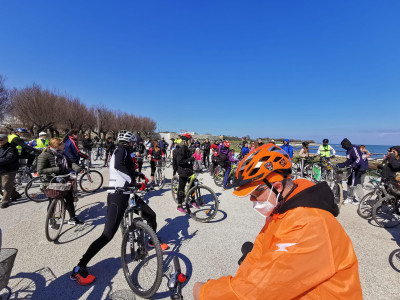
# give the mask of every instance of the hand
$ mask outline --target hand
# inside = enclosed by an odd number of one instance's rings
[[[198,300],[199,299],[200,291],[202,287],[205,283],[201,282],[197,282],[194,284],[193,291],[193,298],[194,300]]]

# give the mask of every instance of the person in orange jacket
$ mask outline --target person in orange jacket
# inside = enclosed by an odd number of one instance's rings
[[[239,163],[235,176],[235,196],[242,197],[250,196],[254,209],[266,218],[266,223],[257,237],[251,250],[241,264],[235,276],[226,276],[215,280],[210,278],[206,283],[196,282],[193,288],[193,298],[202,300],[217,299],[225,300],[239,299],[362,299],[362,291],[359,276],[357,258],[350,239],[336,218],[339,212],[332,192],[326,182],[315,184],[305,179],[291,180],[291,160],[287,153],[270,142],[252,151]]]

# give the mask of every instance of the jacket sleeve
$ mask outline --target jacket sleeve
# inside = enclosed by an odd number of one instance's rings
[[[61,168],[57,166],[51,164],[51,163],[49,160],[49,155],[45,152],[41,154],[40,154],[37,159],[37,170],[38,174],[49,174],[53,173],[58,174],[61,172]],[[49,165],[50,165],[50,167],[46,167]]]
[[[391,153],[388,159],[388,163],[391,168],[395,170],[393,171],[398,171],[400,168],[400,160],[398,160],[396,159],[394,154],[392,153]]]
[[[123,149],[118,148],[114,153],[113,155],[115,156],[114,161],[114,167],[118,172],[122,173],[121,176],[125,178],[129,184],[131,184],[135,183],[135,179],[134,168],[133,170],[129,170],[125,162],[126,157],[128,154],[127,152],[122,150]],[[132,165],[133,165],[133,161],[131,160],[132,161]],[[128,179],[129,176],[129,181]]]
[[[253,249],[240,266],[234,277],[228,276],[213,280],[209,280],[202,288],[200,294],[200,300],[261,299],[296,299],[308,291],[314,288],[334,275],[337,271],[334,261],[330,237],[325,221],[319,217],[313,216],[306,216],[295,221],[292,226],[276,232],[275,238],[276,248],[269,245],[270,241],[265,240],[262,231],[256,239]],[[344,250],[350,244],[349,240],[339,240]],[[354,251],[348,253],[349,258],[355,256]],[[349,259],[349,268],[353,265],[354,261]]]
[[[7,165],[13,162],[14,160],[17,164],[18,162],[18,158],[19,156],[18,151],[14,146],[10,146],[6,151],[7,151],[6,155],[2,157],[0,157],[0,165]]]
[[[330,150],[332,150],[332,155],[335,156],[336,154],[336,152],[333,147],[330,146]]]
[[[293,148],[290,144],[289,149],[289,157],[292,158],[293,156]]]
[[[73,141],[72,140],[71,147],[71,148],[74,153],[76,157],[79,156],[85,159],[89,159],[87,158],[89,157],[81,152],[80,151],[77,145],[78,144]]]
[[[361,161],[361,157],[358,154],[354,146],[353,146],[349,153],[347,160],[343,163],[345,166],[349,166],[356,167],[359,163]]]

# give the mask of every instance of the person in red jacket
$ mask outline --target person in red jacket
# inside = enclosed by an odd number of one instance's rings
[[[242,262],[235,276],[225,276],[215,280],[211,279],[204,283],[196,282],[193,289],[194,299],[208,300],[215,299],[225,300],[236,299],[254,300],[259,299],[362,299],[362,292],[358,270],[358,262],[351,241],[340,224],[335,218],[339,212],[332,192],[326,182],[315,184],[305,179],[291,180],[291,159],[287,153],[270,142],[250,152],[238,165],[235,175],[235,195],[239,197],[250,197],[254,209],[266,219],[266,223],[257,237],[252,248]]]

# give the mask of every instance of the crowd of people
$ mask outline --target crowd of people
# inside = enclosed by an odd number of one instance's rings
[[[109,185],[116,187],[135,187],[142,191],[146,186],[136,179],[142,175],[143,159],[150,159],[151,181],[153,181],[156,163],[166,157],[172,158],[173,173],[179,176],[177,211],[184,214],[188,213],[183,205],[185,186],[193,172],[214,169],[218,164],[225,169],[223,189],[227,190],[227,177],[233,164],[237,164],[233,184],[235,196],[249,199],[255,211],[267,219],[265,224],[243,258],[235,276],[227,276],[193,284],[193,299],[265,299],[265,295],[271,298],[290,299],[303,297],[327,299],[363,299],[358,270],[358,262],[350,239],[335,218],[339,212],[331,190],[326,182],[315,183],[303,178],[293,180],[291,174],[293,147],[286,138],[279,147],[273,141],[264,144],[262,140],[250,143],[243,137],[238,157],[231,147],[231,143],[222,137],[213,143],[207,139],[202,143],[187,133],[180,135],[169,144],[162,137],[159,141],[134,137],[134,133],[124,130],[119,132],[117,142],[110,137],[104,142],[96,137],[93,142],[87,133],[82,142],[84,152],[80,151],[78,144],[79,131],[74,129],[63,140],[59,138],[47,139],[46,132],[41,132],[36,140],[26,143],[21,139],[27,130],[19,128],[10,135],[0,133],[0,175],[3,194],[1,208],[7,208],[10,202],[22,196],[16,193],[13,182],[21,158],[27,159],[29,168],[33,168],[33,159],[38,156],[35,170],[39,175],[54,174],[68,174],[69,170],[80,171],[79,162],[81,158],[90,160],[92,148],[98,147],[107,153],[104,164],[110,171]],[[81,285],[90,285],[96,278],[88,271],[87,264],[115,235],[127,206],[129,196],[111,189],[107,197],[108,210],[103,232],[88,248],[72,271],[70,277]],[[350,199],[362,184],[371,154],[364,146],[353,145],[346,137],[340,144],[346,151],[346,160],[336,167],[350,166],[353,170],[347,182]],[[383,180],[393,188],[399,187],[400,177],[400,146],[392,146],[380,166]],[[325,138],[316,153],[324,163],[337,153]],[[157,214],[145,203],[142,216],[157,233]],[[69,223],[75,225],[83,224],[75,215],[72,194],[67,194],[66,199],[66,208],[70,216]],[[303,161],[311,156],[308,145],[304,143],[299,155]],[[168,249],[168,245],[160,241],[163,250]],[[154,244],[149,240],[149,248]]]

